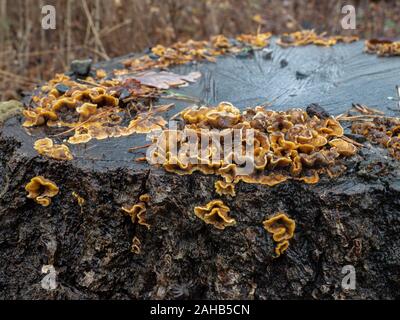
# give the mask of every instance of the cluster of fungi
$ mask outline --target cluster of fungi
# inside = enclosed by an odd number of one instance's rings
[[[122,80],[98,80],[98,83],[94,83],[94,79],[87,79],[83,82],[64,75],[58,75],[32,97],[32,104],[36,107],[30,107],[23,111],[25,118],[24,127],[46,126],[55,130],[66,129],[59,134],[69,134],[68,143],[73,144],[87,143],[92,139],[102,139],[126,136],[136,133],[146,133],[165,125],[165,120],[158,116],[153,116],[154,112],[150,113],[144,103],[159,96],[157,89],[141,85],[138,81],[132,79]],[[135,115],[136,119],[131,119],[131,114]],[[71,160],[66,158],[60,160]]]
[[[400,41],[383,40],[379,39],[370,39],[365,42],[365,51],[368,53],[376,54],[379,56],[400,56]]]
[[[295,229],[295,221],[291,219],[283,212],[279,212],[273,216],[263,222],[264,227],[268,232],[272,234],[273,239],[277,244],[275,250],[276,257],[278,257],[288,249],[289,245],[289,240],[293,238]]]
[[[161,165],[166,171],[182,175],[191,174],[197,171],[207,175],[212,174],[217,175],[223,178],[223,182],[217,183],[216,188],[217,192],[234,194],[234,185],[240,181],[271,186],[281,183],[290,179],[302,181],[306,183],[313,184],[319,182],[319,174],[326,173],[331,177],[338,176],[345,168],[340,159],[354,155],[358,150],[353,144],[344,139],[342,125],[332,117],[321,119],[316,116],[311,117],[304,111],[300,109],[294,109],[286,111],[274,111],[259,107],[242,112],[229,103],[224,102],[215,107],[203,107],[186,109],[180,113],[184,126],[183,130],[164,129],[155,139],[154,146],[150,160]],[[225,139],[231,139],[235,131],[240,132],[241,146],[227,153],[224,145]],[[253,155],[248,153],[248,140],[246,135],[249,129],[254,133]],[[242,175],[243,159],[250,163],[252,171]],[[176,152],[171,152],[174,147],[169,141],[177,141],[177,147]],[[188,150],[198,151],[188,155]]]
[[[268,32],[266,33],[258,33],[254,35],[250,34],[243,34],[238,36],[234,39],[229,39],[223,35],[214,36],[208,41],[199,41],[189,40],[185,42],[178,42],[169,47],[158,45],[152,48],[150,53],[143,56],[125,61],[124,64],[127,69],[120,72],[123,74],[127,72],[140,71],[156,68],[164,69],[174,65],[184,64],[195,61],[206,61],[215,62],[215,57],[227,54],[236,54],[240,52],[245,48],[251,47],[256,49],[266,47],[269,43],[269,38],[273,35]]]
[[[400,160],[400,119],[391,117],[377,117],[367,121],[357,121],[353,122],[352,127],[353,133],[360,134],[366,137],[370,141],[377,144],[387,148],[389,152],[395,159]]]

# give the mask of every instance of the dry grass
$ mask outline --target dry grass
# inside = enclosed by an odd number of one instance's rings
[[[263,30],[278,33],[306,28],[314,28],[318,31],[326,31],[337,34],[346,32],[340,28],[340,9],[343,2],[355,4],[357,8],[358,24],[357,34],[366,37],[397,37],[400,33],[400,3],[396,1],[370,1],[268,0],[88,0],[0,0],[0,94],[3,99],[17,97],[20,92],[31,88],[42,80],[47,79],[55,72],[65,71],[72,59],[90,57],[96,60],[101,60],[135,51],[140,51],[157,43],[169,44],[180,39],[194,38],[201,39],[220,33],[230,35],[246,32],[255,32],[260,25]],[[41,30],[41,6],[45,4],[53,4],[57,10],[57,30]]]

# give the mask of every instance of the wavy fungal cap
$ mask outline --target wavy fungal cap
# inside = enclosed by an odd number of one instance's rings
[[[96,114],[97,110],[97,105],[92,103],[84,103],[84,104],[76,109],[76,111],[80,114],[83,119],[86,119],[95,114]]]
[[[31,179],[31,181],[27,184],[25,188],[28,193],[28,198],[33,199],[39,204],[45,207],[49,206],[51,203],[51,198],[55,196],[59,193],[59,189],[55,183],[41,176],[38,176]]]
[[[194,210],[195,215],[201,219],[208,224],[212,224],[216,228],[222,230],[226,228],[224,227],[232,226],[236,225],[236,220],[228,216],[230,209],[220,200],[214,200],[210,202],[204,207],[195,207]]]
[[[295,221],[291,219],[284,213],[281,212],[263,222],[264,227],[267,231],[273,235],[274,241],[279,242],[293,238],[295,227]]]
[[[286,251],[289,246],[289,240],[294,237],[295,225],[295,221],[291,219],[283,212],[280,212],[268,219],[263,222],[264,227],[268,232],[272,234],[273,240],[277,243],[275,249],[274,248],[275,254],[275,258],[279,257],[283,253]]]

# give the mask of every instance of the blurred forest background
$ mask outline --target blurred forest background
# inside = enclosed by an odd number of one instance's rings
[[[276,34],[303,29],[314,29],[319,32],[326,31],[330,34],[356,34],[366,38],[377,37],[398,38],[400,34],[400,1],[371,1],[363,0],[349,1],[327,0],[214,0],[0,0],[0,99],[18,98],[23,90],[29,90],[42,81],[51,78],[55,72],[64,72],[72,59],[91,57],[98,61],[141,50],[159,43],[167,45],[179,40],[192,39],[207,39],[214,34],[235,35],[241,33],[255,33],[259,27],[263,31],[270,31]],[[355,4],[357,15],[357,30],[349,32],[341,29],[341,7],[346,4]],[[42,30],[41,25],[41,7],[47,4],[54,5],[57,13],[57,30]]]

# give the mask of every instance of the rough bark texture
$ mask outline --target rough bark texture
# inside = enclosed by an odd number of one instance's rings
[[[344,175],[335,179],[322,178],[316,186],[290,180],[272,188],[241,183],[237,187],[235,198],[222,197],[238,224],[222,231],[207,225],[194,215],[193,208],[216,198],[214,183],[217,177],[198,174],[179,176],[133,161],[134,156],[128,153],[126,146],[136,145],[135,138],[98,142],[74,149],[76,159],[69,162],[57,162],[38,156],[31,147],[36,136],[27,135],[20,125],[21,120],[17,117],[6,122],[0,136],[0,298],[5,299],[99,299],[150,299],[177,298],[218,299],[338,299],[343,298],[394,299],[400,297],[400,166],[382,149],[372,146],[363,149],[346,163],[348,169]],[[287,252],[277,259],[273,258],[273,239],[263,228],[262,220],[278,211],[283,211],[296,221],[296,230]],[[42,175],[56,182],[61,192],[47,209],[27,198],[24,186],[35,175]],[[133,223],[121,211],[121,206],[134,204],[144,192],[152,195],[147,215],[151,230]],[[57,272],[57,289],[50,291],[42,288],[41,281],[45,275],[41,271],[42,265],[53,265]],[[354,265],[356,272],[356,290],[344,291],[341,286],[343,266]],[[138,236],[142,244],[141,254],[135,255],[130,250],[133,236]],[[72,192],[74,191],[87,201],[80,207]],[[203,94],[204,99],[218,93],[215,86]],[[292,61],[277,49],[280,56],[275,62],[279,66],[280,57]],[[304,92],[304,107],[312,103]],[[211,79],[210,73],[204,72],[204,84]],[[244,92],[240,98],[247,101]],[[398,59],[392,70],[399,66]],[[214,96],[211,100],[224,100]],[[326,48],[314,50],[339,50]],[[218,68],[209,64],[206,68]]]

